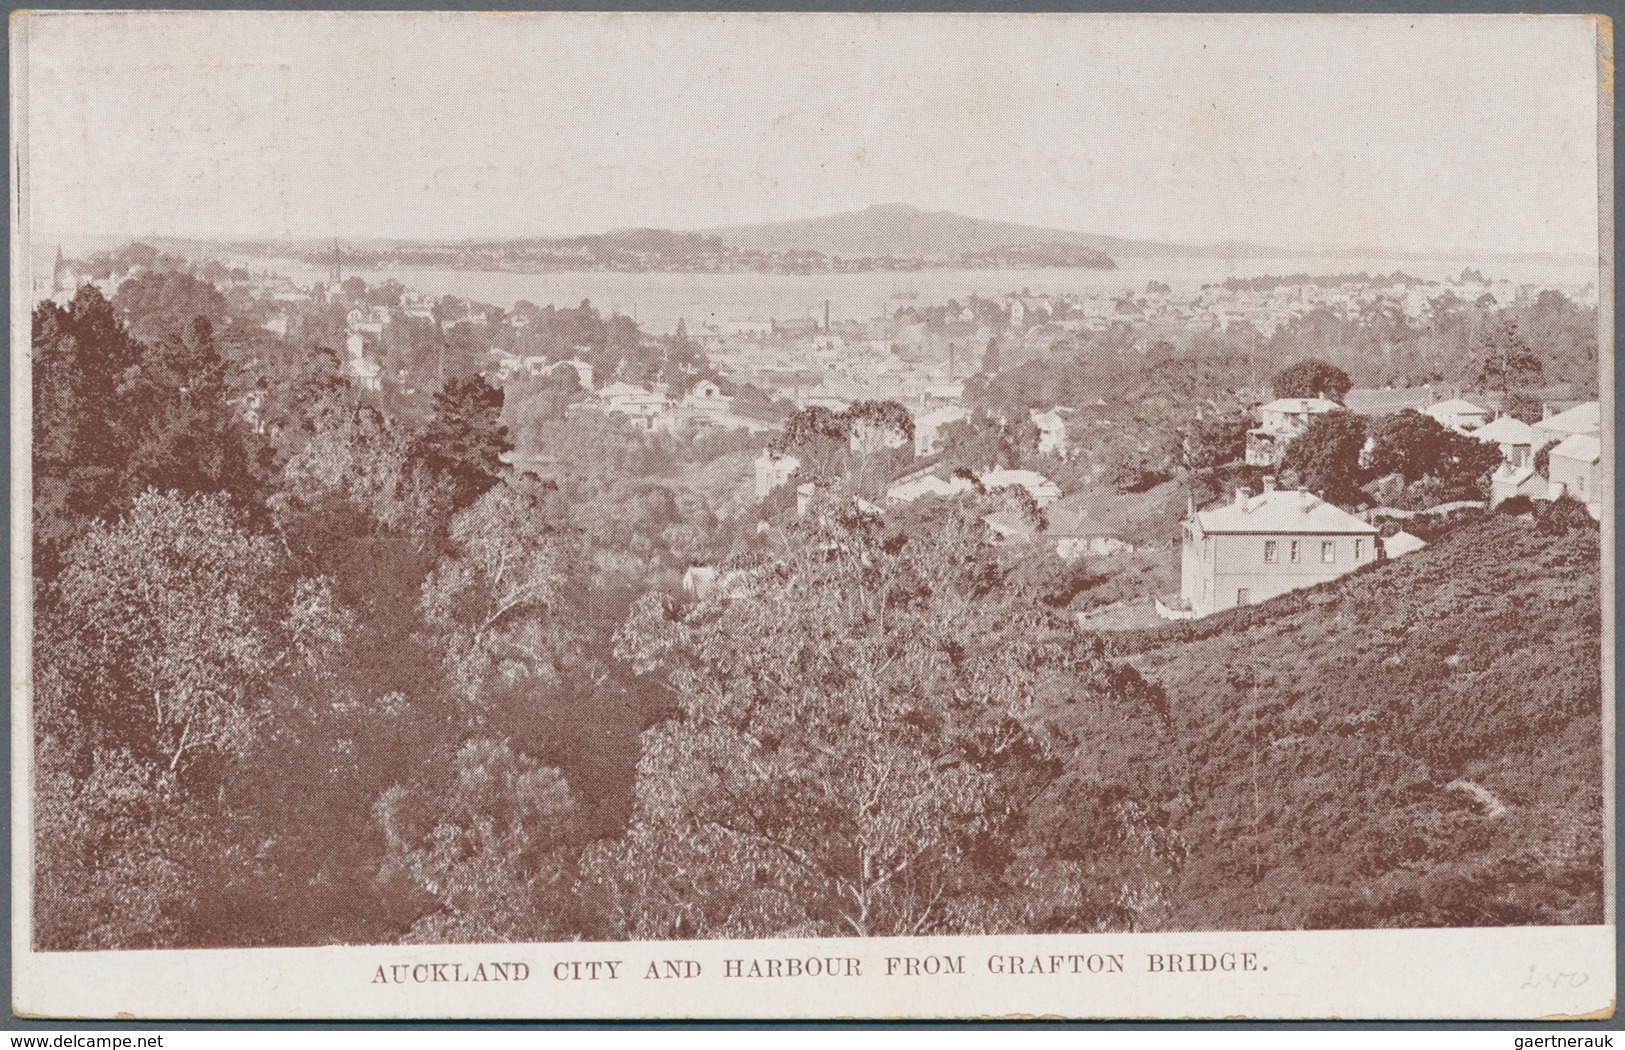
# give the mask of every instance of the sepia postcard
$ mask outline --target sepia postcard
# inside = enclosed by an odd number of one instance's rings
[[[34,11],[11,18],[13,1012],[26,1017],[155,1019],[1292,1018],[1598,1019],[1615,1010],[1612,23],[1592,16],[180,12]]]

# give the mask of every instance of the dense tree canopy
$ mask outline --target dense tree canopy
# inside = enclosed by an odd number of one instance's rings
[[[450,508],[453,512],[466,508],[498,482],[507,469],[502,457],[512,449],[505,426],[500,423],[505,391],[479,376],[450,379],[433,397],[434,413],[426,428],[413,442],[408,454],[412,466],[446,485],[450,493]]]
[[[1277,398],[1305,398],[1322,397],[1341,403],[1354,385],[1349,375],[1342,370],[1324,361],[1313,359],[1306,359],[1291,364],[1274,375],[1271,381],[1272,390]]]
[[[1295,477],[1300,485],[1334,500],[1358,499],[1357,489],[1363,478],[1361,455],[1366,439],[1365,418],[1350,412],[1332,412],[1314,416],[1305,429],[1288,447],[1281,463],[1282,471]]]
[[[1488,475],[1502,462],[1499,447],[1458,432],[1415,410],[1407,410],[1371,421],[1368,444],[1361,462],[1371,476],[1397,475],[1406,485],[1425,481],[1421,495],[1424,504],[1462,499],[1482,499],[1488,495]]]
[[[659,601],[646,602],[621,636],[621,653],[672,689],[681,713],[650,735],[639,771],[637,808],[626,839],[590,861],[592,877],[615,924],[630,936],[868,935],[972,932],[1123,921],[1120,902],[1137,894],[1161,854],[1145,815],[1161,803],[1133,756],[1154,751],[1160,730],[1156,693],[1109,665],[1087,641],[1041,609],[1001,601],[1000,574],[973,515],[952,517],[930,532],[887,538],[872,521],[836,502],[807,535],[769,561],[738,570],[723,596],[682,613]],[[1034,817],[1063,787],[1073,831],[1088,827],[1091,838],[1052,843]],[[1076,704],[1092,712],[1088,738],[1074,738],[1042,725],[1040,710]]]

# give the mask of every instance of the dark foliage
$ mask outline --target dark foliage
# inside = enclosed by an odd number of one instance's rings
[[[1335,501],[1356,499],[1363,472],[1360,461],[1366,438],[1364,417],[1348,412],[1332,412],[1313,417],[1306,428],[1289,446],[1281,464],[1283,472],[1295,476],[1300,485]]]
[[[425,429],[413,441],[408,452],[409,465],[450,488],[450,514],[463,510],[500,481],[507,468],[502,456],[512,450],[505,426],[499,422],[505,394],[500,386],[493,386],[482,377],[452,378],[434,396],[434,414]]]
[[[1293,363],[1272,376],[1271,387],[1276,398],[1305,398],[1322,397],[1341,403],[1353,387],[1353,382],[1347,373],[1333,365],[1317,359],[1306,359]]]

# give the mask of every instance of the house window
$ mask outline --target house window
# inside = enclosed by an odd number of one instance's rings
[[[1586,477],[1582,474],[1575,477],[1576,491],[1583,495],[1586,488]]]
[[[1237,592],[1237,606],[1243,606],[1250,604],[1250,589],[1246,588],[1240,588]]]
[[[1213,559],[1213,541],[1211,537],[1204,537],[1203,542],[1203,562],[1211,562]]]
[[[1321,559],[1323,563],[1331,563],[1335,562],[1335,541],[1323,541],[1321,547]]]
[[[1363,556],[1363,539],[1357,538],[1354,541],[1354,560],[1358,562]]]
[[[1210,580],[1204,580],[1202,587],[1202,597],[1204,602],[1210,602],[1212,595],[1212,584]]]
[[[1289,556],[1291,563],[1298,563],[1301,559],[1301,546],[1300,541],[1290,541]]]
[[[1264,561],[1268,563],[1273,563],[1278,562],[1278,545],[1276,541],[1272,540],[1266,540],[1264,544]]]

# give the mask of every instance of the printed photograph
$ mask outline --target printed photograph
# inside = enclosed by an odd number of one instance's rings
[[[1606,24],[1579,16],[1127,16],[36,12],[13,19],[14,328],[15,585],[16,867],[28,952],[404,945],[1602,926],[1612,915],[1612,220]]]

